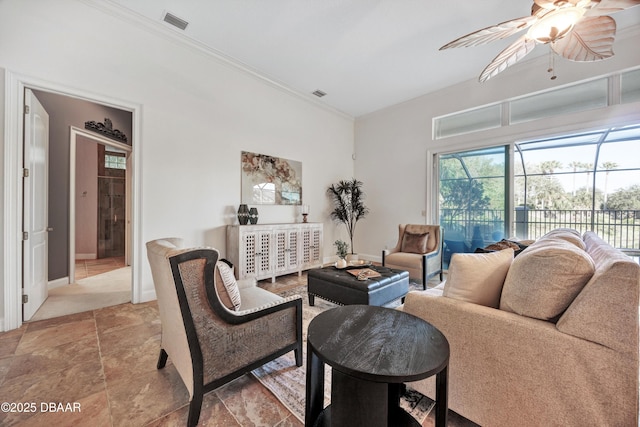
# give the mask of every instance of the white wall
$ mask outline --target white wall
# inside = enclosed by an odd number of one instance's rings
[[[604,120],[613,123],[628,120],[640,121],[640,105],[619,106],[516,126],[436,141],[432,139],[432,118],[443,115],[503,100],[634,67],[640,66],[640,50],[637,45],[640,28],[618,35],[614,48],[616,55],[608,60],[594,63],[574,63],[556,58],[556,80],[551,81],[547,72],[548,59],[546,55],[528,62],[516,65],[483,84],[472,80],[357,118],[355,127],[356,177],[363,181],[371,214],[358,224],[355,245],[360,252],[380,260],[382,248],[394,246],[397,240],[397,223],[430,223],[433,204],[427,197],[427,187],[432,185],[432,177],[427,175],[427,151],[436,152],[514,142],[515,138],[591,127]]]
[[[0,331],[4,331],[4,295],[5,259],[5,244],[0,247],[0,273],[0,277],[3,282],[0,291]],[[0,148],[0,167],[3,173],[0,173],[0,182],[2,182],[2,188],[3,190],[1,194],[3,209],[0,209],[0,223],[4,225],[5,219],[5,212],[4,207],[5,193],[4,168],[4,150]],[[0,101],[0,139],[4,141],[5,128],[4,124],[5,118],[5,103]],[[5,71],[0,63],[0,100],[4,101],[5,97]],[[3,234],[4,226],[0,231],[0,234]],[[3,243],[5,239],[4,236],[1,235]]]
[[[303,202],[311,206],[310,221],[325,222],[325,256],[332,256],[335,227],[328,219],[329,206],[324,190],[332,181],[353,176],[353,120],[294,94],[195,49],[185,48],[169,37],[145,30],[143,25],[133,25],[80,1],[66,0],[47,2],[32,0],[3,0],[0,4],[0,68],[71,89],[123,101],[125,105],[137,104],[141,106],[139,141],[135,153],[140,159],[141,220],[134,238],[139,246],[148,240],[169,236],[182,236],[190,245],[212,245],[225,252],[225,226],[234,222],[240,198],[240,151],[245,150],[301,161],[303,165]],[[300,219],[294,207],[270,206],[260,208],[260,222],[291,222]],[[141,248],[136,266],[143,289],[142,299],[155,298],[145,250]]]

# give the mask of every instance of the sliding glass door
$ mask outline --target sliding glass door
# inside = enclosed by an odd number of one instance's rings
[[[476,248],[480,248],[504,238],[509,223],[508,208],[509,181],[508,177],[509,155],[508,145],[469,151],[438,155],[439,185],[439,221],[444,230],[444,260],[446,269],[452,254],[458,252],[473,252]]]
[[[500,240],[506,236],[521,239],[536,239],[553,229],[563,227],[574,229],[581,233],[593,230],[608,243],[634,257],[640,256],[640,157],[636,156],[640,142],[640,124],[619,127],[613,127],[531,140],[517,141],[512,144],[514,156],[510,163],[510,146],[493,147],[438,155],[438,219],[444,230],[444,260],[447,267],[452,254],[458,252],[473,252],[478,248]],[[513,210],[508,209],[510,196],[513,198]],[[509,178],[512,174],[508,169],[513,164],[513,183]]]

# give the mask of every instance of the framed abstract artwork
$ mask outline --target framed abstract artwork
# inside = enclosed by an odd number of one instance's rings
[[[241,203],[253,204],[300,205],[302,198],[302,166],[301,162],[260,154],[241,151]]]

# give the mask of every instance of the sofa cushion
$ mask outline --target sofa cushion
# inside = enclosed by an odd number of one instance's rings
[[[500,309],[526,316],[543,320],[555,320],[571,303],[593,275],[595,270],[595,264],[588,254],[571,243],[559,239],[540,245],[536,244],[531,246],[515,258],[507,274],[501,296]]]
[[[402,252],[422,254],[427,253],[427,245],[429,233],[422,233],[418,234],[405,231],[402,241],[401,250]]]
[[[593,232],[586,232],[584,238],[588,252],[595,261],[597,268],[591,279],[558,321],[556,327],[561,332],[601,344],[609,348],[637,357],[638,353],[638,313],[637,309],[640,289],[640,265],[617,249],[612,247]]]
[[[488,253],[457,253],[453,254],[449,267],[447,279],[444,287],[443,296],[495,308],[499,306],[502,289],[509,268],[514,258],[514,249],[509,248]]]
[[[567,228],[559,228],[551,231],[547,233],[538,239],[532,246],[539,246],[550,242],[563,241],[570,243],[583,250],[587,249],[586,248],[585,244],[579,232],[573,229]]]
[[[229,265],[222,261],[218,261],[216,264],[216,277],[215,284],[217,293],[220,300],[228,309],[235,311],[239,310],[241,303],[241,299],[240,294],[233,270]]]

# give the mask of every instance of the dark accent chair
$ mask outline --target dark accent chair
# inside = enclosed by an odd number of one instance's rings
[[[409,271],[410,278],[422,281],[423,289],[426,289],[428,280],[438,274],[441,282],[443,279],[443,265],[442,260],[443,250],[443,229],[438,225],[399,224],[399,235],[397,243],[395,247],[391,249],[386,249],[382,251],[382,265],[391,268]],[[423,251],[406,252],[407,248],[411,246],[407,234],[413,235],[413,244],[420,236],[424,236],[428,233]]]
[[[207,248],[181,249],[182,239],[168,238],[147,242],[147,252],[155,286],[162,325],[162,339],[157,368],[163,369],[169,356],[189,391],[190,403],[187,426],[197,426],[204,394],[290,351],[294,350],[297,367],[302,365],[302,300],[300,296],[283,298],[256,286],[255,280],[237,281],[242,304],[236,312],[226,307],[219,298],[216,283],[221,280],[216,265],[220,255],[216,249]]]

